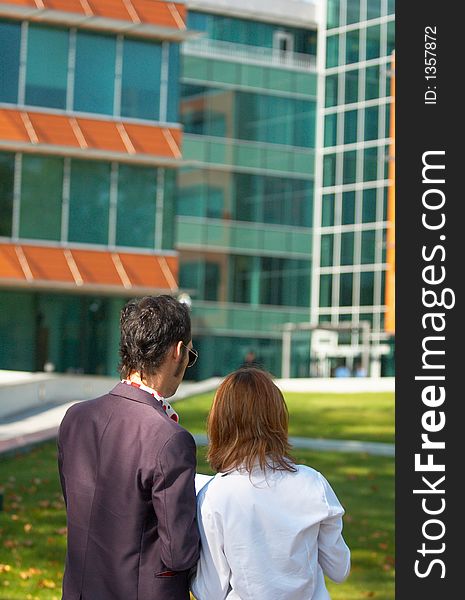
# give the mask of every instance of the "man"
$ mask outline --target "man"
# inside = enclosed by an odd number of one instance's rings
[[[68,543],[63,588],[63,600],[189,600],[188,573],[198,560],[199,540],[196,519],[195,473],[196,467],[196,449],[193,437],[178,424],[178,416],[165,399],[175,393],[187,368],[195,362],[198,354],[192,348],[190,319],[187,307],[170,296],[157,296],[131,301],[122,309],[120,350],[122,381],[108,394],[96,399],[78,403],[68,410],[61,424],[58,439],[58,458],[61,483],[67,511]]]

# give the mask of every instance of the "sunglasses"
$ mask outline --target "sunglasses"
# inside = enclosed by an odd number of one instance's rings
[[[196,362],[199,356],[198,351],[192,348],[188,348],[184,343],[181,344],[188,350],[189,356],[189,360],[187,366],[188,368],[193,366]]]

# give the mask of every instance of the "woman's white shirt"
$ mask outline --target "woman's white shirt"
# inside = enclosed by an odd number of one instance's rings
[[[198,497],[198,519],[201,541],[201,552],[196,573],[191,583],[193,595],[199,600],[325,600],[330,598],[325,585],[324,574],[336,582],[344,581],[350,572],[350,552],[342,536],[342,517],[344,510],[326,479],[317,471],[307,466],[297,465],[297,472],[254,469],[250,477],[248,472],[235,470],[227,473],[219,473],[200,490]]]

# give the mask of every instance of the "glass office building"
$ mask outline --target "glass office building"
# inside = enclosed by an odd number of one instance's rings
[[[189,2],[188,27],[202,34],[182,45],[180,118],[184,128],[183,154],[186,165],[178,174],[178,196],[176,246],[180,254],[180,286],[192,294],[195,343],[202,357],[196,366],[198,378],[224,374],[240,365],[248,351],[254,351],[258,360],[275,374],[280,375],[282,324],[309,321],[313,211],[317,85],[316,64],[317,30],[314,5],[302,2],[278,2],[279,13],[272,15],[266,2],[235,3]],[[307,343],[303,349],[295,345],[293,359],[294,375],[299,374],[299,359],[306,363]]]
[[[394,3],[390,0],[217,0],[190,0],[174,3],[157,0],[115,0],[92,4],[57,0],[10,0],[0,3],[0,307],[0,368],[42,370],[45,365],[61,372],[116,374],[119,312],[127,298],[146,294],[187,292],[192,300],[193,337],[202,357],[188,375],[198,379],[224,374],[239,366],[249,351],[276,376],[282,375],[283,329],[285,323],[340,326],[353,324],[353,331],[339,334],[338,352],[330,357],[332,366],[342,358],[352,367],[360,357],[360,323],[368,323],[372,374],[393,374],[393,330],[387,323],[387,292],[389,209],[392,144],[390,130]],[[292,335],[290,376],[312,375],[312,336],[308,330]]]
[[[371,374],[393,375],[393,331],[386,331],[386,307],[387,229],[394,224],[388,221],[389,188],[393,185],[390,163],[393,157],[390,123],[393,99],[391,95],[393,71],[392,64],[395,39],[394,2],[390,0],[329,0],[326,4],[326,26],[322,31],[319,60],[321,87],[319,114],[319,152],[317,165],[318,183],[315,201],[315,218],[321,226],[315,230],[314,245],[312,316],[314,322],[337,324],[369,322],[371,331],[372,357]],[[354,333],[349,341],[352,345],[360,343],[358,331]]]
[[[178,261],[174,246],[175,175],[180,162],[182,130],[179,121],[179,45],[186,37],[184,4],[135,0],[129,6],[118,2],[86,4],[44,0],[40,5],[28,0],[17,2],[0,3],[0,334],[0,368],[9,369],[116,374],[120,310],[129,297],[152,293],[175,293],[178,289]]]

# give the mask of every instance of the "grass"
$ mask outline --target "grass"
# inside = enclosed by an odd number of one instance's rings
[[[4,488],[4,511],[0,513],[0,600],[60,600],[62,571],[66,544],[65,513],[57,476],[55,442],[50,442],[37,447],[28,453],[0,459],[0,483]],[[352,570],[349,579],[341,585],[328,584],[332,600],[362,600],[369,597],[378,600],[394,600],[394,459],[363,454],[317,453],[305,450],[294,450],[298,462],[310,465],[319,470],[327,477],[346,510],[344,521],[344,535],[352,553]],[[328,395],[324,397],[288,394],[292,435],[306,435],[314,437],[363,439],[368,441],[393,441],[393,395],[377,394],[346,395]],[[193,432],[204,432],[204,423],[211,401],[211,395],[205,395],[177,403],[176,408],[181,415],[181,423]],[[211,472],[205,460],[205,449],[200,448],[198,454],[198,471],[206,473]],[[368,428],[370,422],[380,436],[372,435]],[[348,434],[344,434],[346,421]]]
[[[370,393],[348,394],[286,393],[285,396],[290,415],[289,434],[295,436],[334,439],[347,439],[371,442],[394,443],[394,399],[392,393]],[[185,400],[176,402],[176,409],[181,415],[182,423],[187,423],[190,430],[195,433],[203,433],[208,412],[212,403],[213,393],[197,396],[195,402]]]

